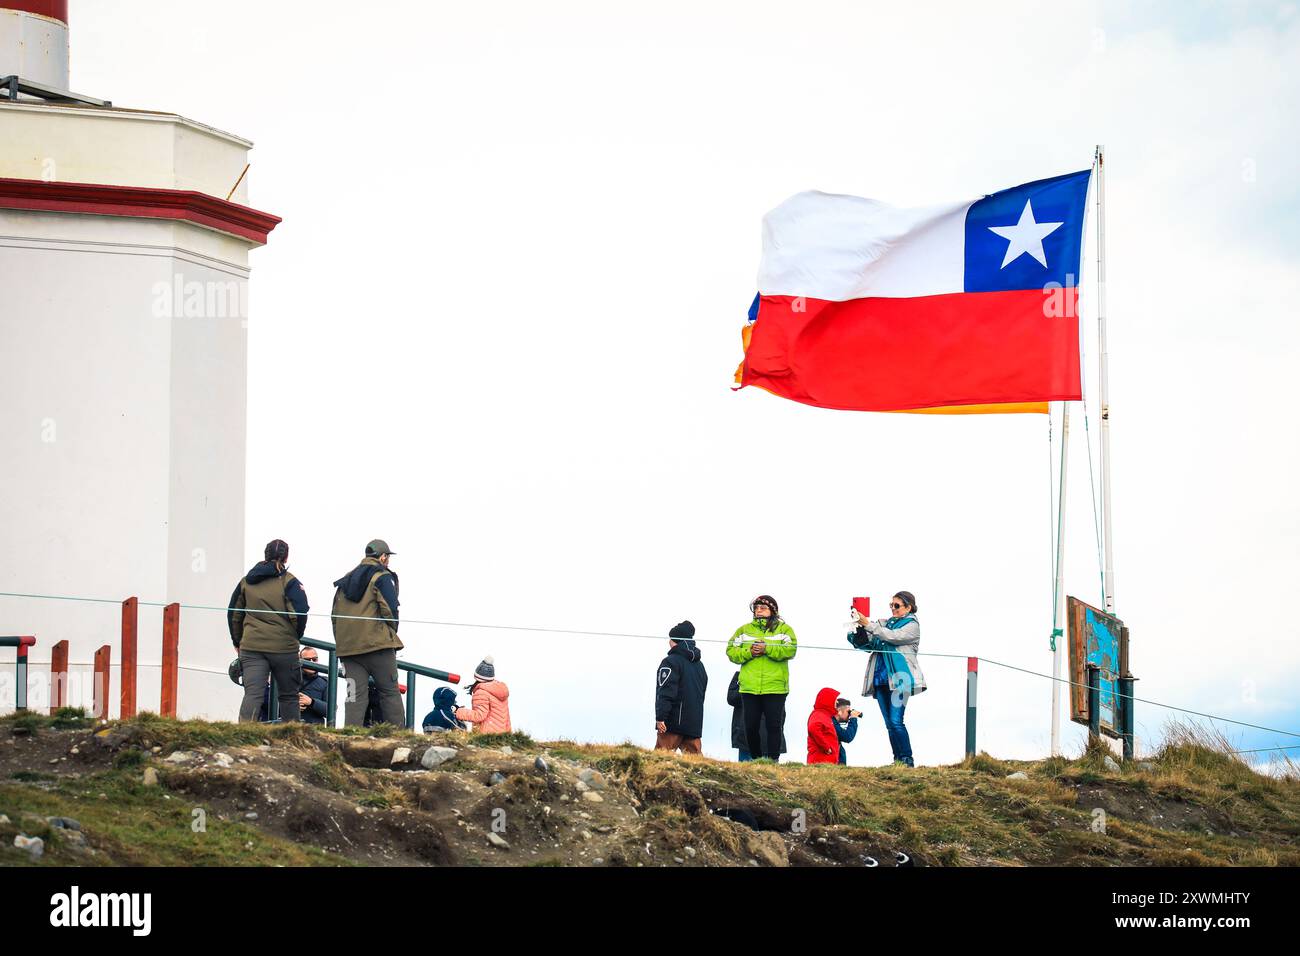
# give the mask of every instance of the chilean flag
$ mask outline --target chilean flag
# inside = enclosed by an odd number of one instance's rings
[[[744,333],[745,356],[736,377],[737,387],[756,386],[784,398],[824,408],[877,411],[1046,411],[1046,401],[1081,399],[1077,287],[1090,169],[1009,188],[973,201],[907,210],[859,197],[805,191],[790,198],[763,217],[763,249],[756,295]]]

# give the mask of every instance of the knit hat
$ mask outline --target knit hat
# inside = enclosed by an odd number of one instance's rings
[[[289,551],[289,547],[287,543],[281,539],[275,539],[266,544],[264,551],[264,558],[268,561],[287,561]]]
[[[495,674],[494,659],[491,655],[487,655],[480,663],[475,670],[474,677],[476,682],[486,682],[495,680]]]
[[[777,616],[778,612],[778,606],[776,600],[769,595],[760,595],[751,602],[751,612],[759,606],[765,606],[769,608],[773,617]]]
[[[695,634],[695,629],[693,624],[688,620],[675,625],[669,632],[669,637],[676,641],[680,641],[693,639]]]

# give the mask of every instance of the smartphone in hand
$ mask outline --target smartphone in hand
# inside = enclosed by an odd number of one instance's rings
[[[870,597],[854,597],[852,600],[853,609],[865,618],[869,619],[870,615],[869,609],[870,605]]]

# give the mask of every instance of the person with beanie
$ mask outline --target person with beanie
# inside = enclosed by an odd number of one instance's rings
[[[656,677],[655,713],[657,738],[654,749],[696,754],[701,753],[704,707],[708,678],[694,639],[695,629],[691,621],[684,621],[670,629],[668,653],[660,663]]]
[[[920,632],[915,595],[908,591],[899,591],[890,601],[891,617],[872,622],[855,610],[858,626],[847,638],[855,648],[870,652],[864,682],[863,695],[875,698],[879,706],[891,746],[895,763],[911,767],[914,763],[909,734],[904,724],[904,712],[910,696],[925,691],[926,684],[918,659]]]
[[[822,688],[816,696],[814,707],[807,721],[807,761],[809,765],[822,763],[837,764],[841,747],[835,720],[838,691],[830,688]]]
[[[791,627],[780,618],[776,600],[769,595],[761,595],[750,604],[752,620],[735,631],[728,643],[726,652],[729,659],[740,666],[739,684],[748,749],[751,755],[778,761],[780,735],[772,731],[783,726],[786,698],[789,692],[788,662],[797,653],[797,639]],[[767,730],[765,737],[760,730],[765,722]]]
[[[405,727],[405,712],[399,692],[396,652],[404,646],[398,637],[399,581],[389,565],[392,552],[385,540],[375,539],[366,546],[364,560],[350,572],[334,582],[336,589],[332,612],[332,621],[338,657],[346,674],[345,721],[346,726],[363,726],[369,704],[368,688],[373,680],[379,696],[383,722],[399,727]]]
[[[228,604],[228,629],[242,668],[244,695],[240,705],[238,719],[241,723],[259,720],[270,675],[275,677],[281,722],[294,722],[300,719],[299,697],[302,684],[302,670],[299,658],[299,640],[305,632],[309,607],[303,586],[287,569],[289,546],[280,538],[265,545],[263,561],[256,564],[236,586]]]
[[[506,684],[496,679],[493,656],[486,656],[475,669],[474,680],[466,689],[471,695],[471,706],[457,708],[453,714],[457,720],[472,724],[472,732],[493,734],[513,732],[508,704],[509,689]]]

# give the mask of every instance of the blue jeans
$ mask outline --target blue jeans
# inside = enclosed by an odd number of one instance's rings
[[[904,724],[904,712],[909,695],[901,693],[897,694],[897,704],[895,704],[895,695],[887,685],[878,685],[873,689],[884,721],[893,753],[893,760],[902,762],[908,766],[914,766],[909,734]]]

